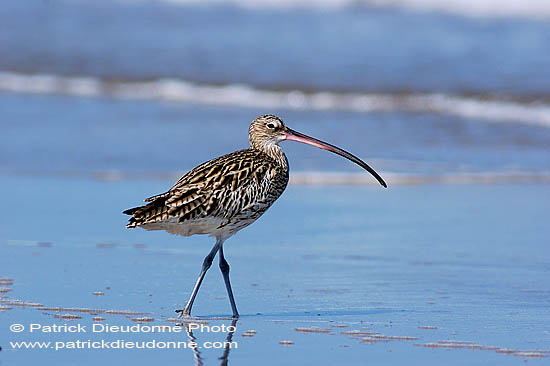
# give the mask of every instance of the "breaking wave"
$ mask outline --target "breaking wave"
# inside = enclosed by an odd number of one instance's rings
[[[430,12],[434,11],[465,16],[489,18],[504,17],[538,19],[550,19],[550,3],[546,0],[456,0],[447,1],[435,0],[267,0],[263,1],[251,0],[155,0],[153,1],[175,4],[181,4],[234,5],[247,8],[258,9],[279,9],[298,8],[321,9],[332,9],[353,6],[378,7],[389,7],[409,9],[417,11]],[[121,0],[126,2],[133,1],[146,1],[144,0]]]
[[[104,80],[93,77],[73,77],[45,74],[27,74],[8,72],[0,72],[0,91],[20,93],[57,94],[81,97],[100,97],[141,100],[156,100],[174,102],[273,109],[319,110],[361,112],[387,112],[398,111],[418,113],[430,113],[455,116],[467,119],[478,119],[498,123],[504,122],[519,123],[550,127],[550,104],[540,103],[531,103],[436,93],[406,93],[402,94],[382,93],[345,93],[326,91],[308,93],[297,90],[283,91],[260,89],[245,85],[235,84],[220,86],[193,83],[176,79],[164,79],[149,81],[120,81]]]
[[[402,185],[442,184],[447,185],[461,184],[465,185],[494,184],[550,184],[550,171],[535,172],[521,171],[504,171],[498,172],[494,171],[480,172],[454,172],[427,174],[405,173],[398,173],[386,171],[379,171],[389,186]],[[83,178],[101,181],[150,180],[175,181],[181,177],[182,173],[168,172],[161,173],[143,172],[104,171],[84,172],[68,171],[64,172],[32,171],[4,172],[0,175],[10,174],[31,176],[59,176],[69,178]],[[379,183],[370,175],[363,172],[359,173],[312,171],[293,171],[290,177],[290,184],[299,185],[320,185],[335,186],[342,185],[375,186],[380,187]]]

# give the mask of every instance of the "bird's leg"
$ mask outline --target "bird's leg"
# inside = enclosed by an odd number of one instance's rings
[[[223,242],[217,241],[216,243],[208,255],[204,259],[202,268],[191,295],[184,309],[179,309],[175,311],[181,314],[179,316],[189,316],[196,296],[206,273],[210,267],[215,256],[219,249],[220,249]]]
[[[229,277],[229,273],[230,269],[229,265],[225,259],[223,252],[223,245],[220,245],[219,252],[219,266],[223,276],[227,291],[232,309],[234,318],[238,318],[239,316],[236,306],[231,286]]]

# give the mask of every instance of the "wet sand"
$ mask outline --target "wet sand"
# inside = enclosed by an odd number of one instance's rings
[[[166,233],[124,229],[125,217],[119,213],[148,195],[167,189],[171,181],[102,181],[32,177],[3,177],[0,185],[5,195],[0,221],[0,298],[1,360],[3,365],[42,363],[94,365],[103,362],[153,362],[169,364],[297,365],[378,364],[440,365],[485,364],[514,365],[528,361],[529,365],[546,364],[550,359],[550,276],[550,251],[546,242],[550,234],[547,216],[550,201],[547,185],[436,185],[392,186],[386,191],[375,186],[293,185],[260,220],[228,241],[225,250],[241,318],[233,323],[221,275],[216,265],[208,273],[194,307],[192,323],[226,328],[224,332],[189,330],[189,322],[180,333],[149,333],[146,327],[180,324],[173,310],[183,307],[205,256],[213,243],[209,237],[177,238]],[[128,349],[14,350],[9,341],[78,341],[185,342],[237,342],[233,348]],[[29,331],[30,324],[85,326],[87,333]],[[100,329],[140,325],[140,332],[91,332],[94,323]],[[26,330],[16,333],[8,330],[11,324],[23,324]],[[233,324],[237,330],[226,331]]]

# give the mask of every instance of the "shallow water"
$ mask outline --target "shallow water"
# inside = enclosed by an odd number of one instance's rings
[[[128,362],[253,365],[353,364],[484,365],[545,364],[550,356],[550,262],[548,217],[550,172],[550,85],[548,41],[550,7],[542,0],[526,2],[400,0],[383,7],[384,1],[313,0],[299,3],[289,0],[256,4],[247,0],[209,1],[180,0],[52,1],[5,3],[0,12],[0,189],[3,199],[0,220],[0,362],[4,365],[43,363],[62,365]],[[225,248],[240,314],[235,332],[152,333],[146,332],[29,333],[29,324],[134,326],[175,325],[174,310],[184,305],[212,241],[209,237],[177,238],[166,233],[124,229],[126,218],[120,211],[139,204],[143,198],[167,190],[182,173],[211,158],[248,146],[247,131],[251,119],[266,112],[280,115],[291,128],[343,147],[371,164],[390,184],[383,190],[373,178],[338,156],[299,144],[282,143],[291,165],[291,184],[281,199],[256,223],[229,240]],[[98,349],[58,350],[17,350],[12,341],[72,342],[79,341],[197,341],[201,349]],[[208,274],[194,306],[197,324],[231,326],[230,309],[217,265]],[[206,349],[206,341],[237,341],[233,348]],[[12,324],[24,325],[22,333],[9,330]]]
[[[301,364],[308,362],[327,364],[370,361],[382,364],[405,362],[416,364],[516,364],[523,358],[532,363],[546,362],[550,354],[550,315],[548,311],[550,258],[546,238],[550,235],[545,213],[549,206],[547,185],[426,185],[383,188],[374,187],[326,186],[315,187],[292,186],[263,218],[226,242],[226,255],[232,267],[231,277],[241,316],[233,337],[239,347],[229,351],[229,364]],[[124,229],[125,217],[118,212],[150,193],[161,191],[170,181],[106,182],[72,179],[34,178],[9,178],[2,181],[2,192],[9,192],[0,222],[1,251],[0,267],[8,292],[3,293],[2,306],[10,307],[0,313],[3,332],[2,358],[5,365],[44,361],[67,364],[92,351],[14,351],[6,341],[124,340],[129,341],[188,341],[188,334],[123,333],[39,334],[26,331],[17,334],[5,331],[12,323],[77,324],[92,326],[94,315],[106,318],[101,324],[136,325],[131,319],[153,318],[143,325],[173,324],[173,311],[185,302],[212,239],[205,237],[178,238],[168,234]],[[194,314],[211,325],[231,325],[231,320],[211,319],[231,315],[219,270],[213,265],[195,303]],[[134,359],[191,364],[195,356],[190,349],[172,350],[134,350],[130,353],[111,350],[94,350],[90,363],[100,360]],[[224,349],[201,349],[200,357],[207,364],[216,364]],[[225,341],[228,333],[193,332],[198,341]],[[69,314],[82,317],[71,320],[55,317]],[[23,304],[14,303],[14,299],[43,305]],[[292,341],[293,345],[281,345],[280,341]],[[265,356],[277,352],[277,360]],[[33,210],[32,226],[27,212]]]
[[[132,176],[176,176],[213,157],[248,147],[248,125],[253,118],[267,110],[248,108],[202,106],[151,101],[133,101],[20,94],[0,94],[0,107],[3,111],[0,157],[1,174],[37,174],[55,176],[85,176],[114,173],[114,177]],[[517,124],[495,124],[427,114],[389,113],[363,113],[283,110],[278,113],[291,128],[330,142],[354,153],[382,173],[439,175],[449,173],[514,174],[520,172],[539,174],[550,172],[550,128]],[[361,173],[355,165],[333,154],[294,142],[283,142],[293,172],[319,171],[324,172],[348,172]]]

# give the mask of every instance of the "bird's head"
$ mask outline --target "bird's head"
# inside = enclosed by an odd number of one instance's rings
[[[285,131],[286,127],[283,122],[279,117],[272,115],[262,115],[253,120],[249,128],[249,138],[251,146],[260,150],[264,150],[271,145],[276,145],[285,140],[286,136]]]
[[[299,142],[317,147],[340,155],[357,164],[366,170],[375,177],[382,186],[387,187],[385,181],[368,165],[360,159],[350,153],[335,146],[293,130],[285,126],[284,122],[278,117],[274,115],[262,115],[253,120],[249,128],[249,138],[251,147],[265,152],[269,154],[274,149],[280,149],[277,145],[281,142],[286,140]]]

